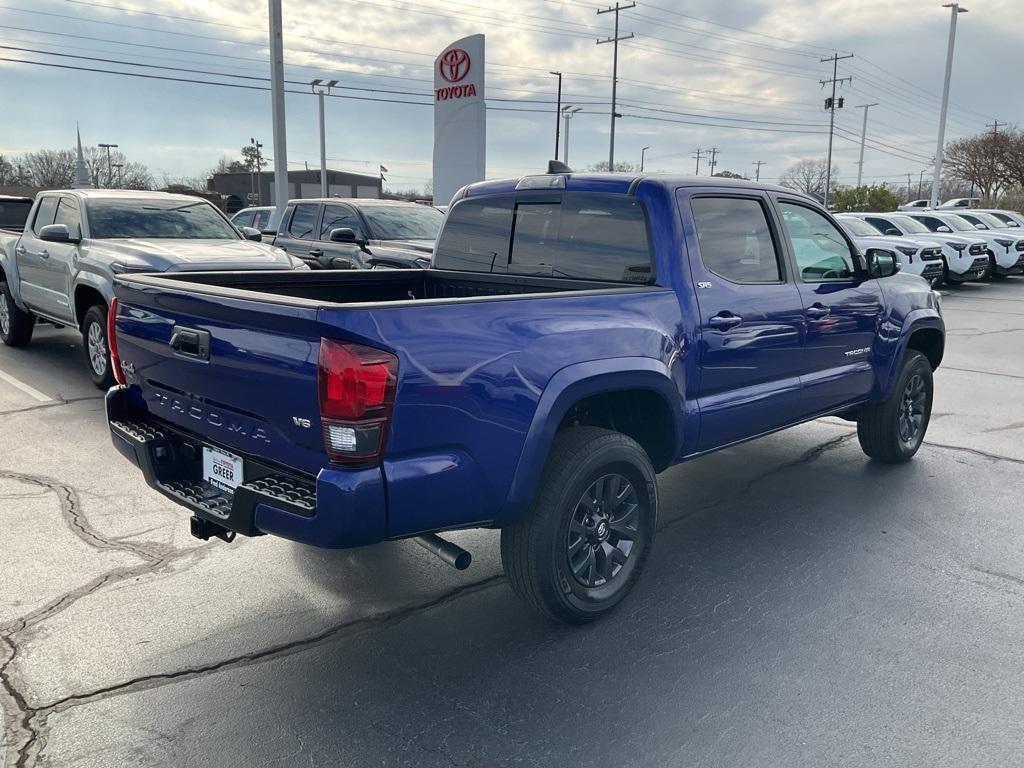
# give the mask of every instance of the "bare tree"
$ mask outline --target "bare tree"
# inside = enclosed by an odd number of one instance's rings
[[[823,158],[819,159],[806,158],[800,160],[785,171],[780,178],[780,185],[801,191],[807,194],[816,194],[820,195],[824,193],[827,175],[827,160]],[[831,173],[831,182],[834,187],[837,183],[839,170],[837,165],[833,165]]]
[[[41,151],[26,153],[21,159],[21,163],[32,186],[48,189],[69,187],[74,182],[76,158],[75,153],[70,150],[39,150]]]
[[[995,200],[1004,182],[1007,150],[1010,144],[1009,136],[1004,133],[985,133],[976,136],[956,140],[946,145],[944,162],[950,174],[975,185],[987,203]]]
[[[4,156],[0,154],[0,184],[5,186],[19,183],[17,182],[17,173],[14,165]]]
[[[1002,159],[1002,175],[1004,183],[1008,186],[1024,189],[1024,131],[1014,128],[1007,132],[1005,149]]]

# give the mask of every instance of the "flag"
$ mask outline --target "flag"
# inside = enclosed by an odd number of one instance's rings
[[[389,172],[388,168],[381,164],[379,167],[380,172],[383,173]]]

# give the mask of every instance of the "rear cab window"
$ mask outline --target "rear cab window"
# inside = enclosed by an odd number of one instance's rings
[[[654,280],[646,214],[640,201],[630,195],[577,192],[545,193],[538,195],[522,194],[491,195],[461,200],[449,212],[435,249],[434,266],[440,269],[527,275],[538,275],[590,280],[647,284]]]
[[[301,239],[315,239],[315,229],[319,205],[317,202],[312,204],[297,204],[289,226],[289,235],[294,238]]]

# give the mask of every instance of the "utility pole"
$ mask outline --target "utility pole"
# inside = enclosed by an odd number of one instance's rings
[[[762,165],[766,164],[766,161],[762,161],[758,160],[751,164],[756,165],[755,181],[759,183],[760,169]]]
[[[710,158],[710,164],[709,175],[714,177],[714,170],[716,166],[716,158],[719,151],[716,146],[709,150]]]
[[[635,1],[624,6],[617,2],[615,6],[596,11],[598,15],[615,12],[614,36],[603,40],[597,40],[597,45],[613,42],[613,67],[612,90],[610,134],[609,157],[609,172],[614,171],[614,148],[616,120],[619,116],[616,111],[617,85],[617,65],[618,43],[622,40],[633,39],[634,33],[619,37],[619,17],[620,11],[635,8]]]
[[[271,65],[271,83],[274,165],[274,204],[276,209],[271,218],[271,227],[276,229],[281,220],[288,201],[289,193],[285,115],[283,47],[283,29],[281,0],[268,0],[269,8],[269,42]]]
[[[112,167],[117,169],[118,173],[118,188],[121,189],[123,188],[123,171],[124,163],[114,163]]]
[[[877,106],[879,103],[873,103],[869,104],[859,105],[855,108],[861,108],[864,110],[863,119],[862,132],[858,165],[857,187],[859,188],[862,183],[862,176],[866,135],[868,113],[868,109],[873,106]]]
[[[937,207],[939,194],[944,154],[944,137],[948,106],[950,84],[957,20],[958,15],[968,11],[954,2],[942,5],[951,9],[951,16],[942,100],[941,106],[934,171],[930,201],[931,207]]]
[[[911,175],[909,172],[907,175],[908,182],[907,191],[907,202],[909,202],[913,199],[911,196]],[[920,184],[919,186],[919,195],[920,193]],[[923,170],[922,173],[923,176]]]
[[[562,78],[562,73],[559,71],[552,71],[548,74],[556,75],[558,79],[556,109],[556,125],[554,155],[554,159],[557,161],[559,157],[559,135],[561,112]]]
[[[641,149],[641,155],[640,172],[644,172],[645,160],[645,152],[651,148],[648,146],[646,146]]]
[[[112,185],[112,171],[111,148],[118,148],[118,144],[100,143],[97,147],[106,149],[108,175],[107,176],[107,182],[106,186],[109,187]]]
[[[255,171],[252,177],[253,181],[251,185],[253,192],[252,192],[256,205],[261,205],[262,182],[262,163],[261,150],[264,145],[251,136],[250,144],[255,147],[256,152]],[[252,199],[249,204],[253,204]]]
[[[838,78],[837,73],[838,60],[852,58],[853,54],[841,56],[836,52],[833,56],[821,59],[822,63],[830,61],[833,63],[833,77],[829,80],[819,80],[822,87],[831,83],[831,98],[826,99],[826,107],[830,112],[829,136],[827,157],[826,180],[823,203],[826,210],[828,210],[831,184],[832,154],[835,110],[837,106],[836,99],[836,84],[844,82],[852,82],[852,77]]]
[[[338,80],[331,80],[325,83],[320,79],[313,79],[310,84],[313,91],[317,95],[318,103],[319,136],[320,146],[320,196],[325,199],[328,195],[328,186],[326,162],[326,149],[324,103],[325,95],[329,95],[333,87],[337,85]]]
[[[567,166],[569,162],[569,153],[570,119],[578,112],[582,110],[582,107],[570,105],[566,105],[562,110],[562,114],[565,123],[563,137],[563,161]]]
[[[696,148],[694,156],[696,160],[695,175],[699,176],[700,161],[704,151],[700,148]]]

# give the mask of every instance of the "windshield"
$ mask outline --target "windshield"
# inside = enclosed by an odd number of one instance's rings
[[[914,218],[907,216],[892,216],[892,221],[902,227],[907,233],[914,234],[927,234],[931,232],[926,226]]]
[[[1006,228],[1007,225],[994,215],[986,213],[971,213],[972,217],[977,219],[988,226],[988,227],[997,229]]]
[[[239,239],[239,235],[211,204],[203,200],[185,201],[178,199],[89,199],[86,204],[91,237],[95,239],[152,238],[185,239]]]
[[[1020,223],[1008,214],[1001,212],[991,214],[1003,222],[1002,226],[1006,227],[1015,228],[1020,227]]]
[[[876,228],[867,222],[856,218],[852,218],[840,217],[839,219],[844,227],[856,237],[861,237],[878,236],[882,233]]]
[[[433,207],[414,204],[407,205],[367,205],[358,207],[369,225],[372,238],[382,240],[435,240],[444,217],[442,213]]]
[[[955,231],[967,231],[976,232],[978,231],[976,226],[960,216],[959,215],[947,214],[940,219]]]

